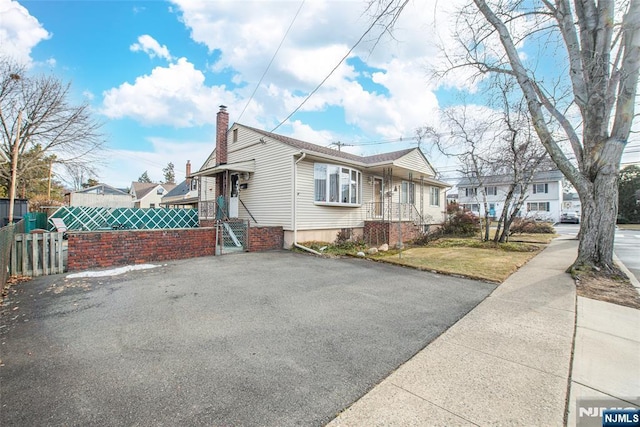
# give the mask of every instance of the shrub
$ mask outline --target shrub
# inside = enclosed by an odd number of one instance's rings
[[[447,218],[442,228],[442,232],[445,234],[466,236],[476,234],[480,229],[480,220],[471,211],[462,209],[457,203],[449,203],[447,206]]]
[[[437,227],[431,228],[427,231],[423,233],[417,238],[412,241],[412,244],[419,246],[423,246],[428,244],[433,241],[438,240],[443,234],[443,227]]]
[[[360,250],[365,247],[365,243],[361,239],[357,239],[353,236],[352,229],[342,229],[337,235],[336,239],[330,246],[330,250],[345,251],[356,250]]]
[[[509,230],[509,235],[526,233],[531,234],[554,234],[555,230],[552,224],[547,222],[538,222],[531,218],[516,218],[512,223]]]

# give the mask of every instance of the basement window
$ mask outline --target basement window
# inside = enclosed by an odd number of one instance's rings
[[[314,163],[314,201],[318,204],[322,204],[342,206],[358,206],[361,202],[361,172],[355,169],[338,165],[318,163]]]

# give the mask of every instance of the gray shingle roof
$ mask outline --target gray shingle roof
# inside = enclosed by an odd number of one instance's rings
[[[75,193],[97,193],[107,195],[128,195],[128,193],[106,184],[100,183],[100,184],[79,190],[75,191]]]
[[[355,162],[366,164],[373,164],[385,162],[390,162],[398,159],[418,148],[413,148],[368,156],[361,156],[329,148],[281,135],[254,128],[249,126],[239,124],[237,125],[251,130],[264,136],[274,139],[291,146],[299,149],[316,153],[323,155],[327,155]]]
[[[164,184],[152,183],[132,182],[132,188],[134,189],[135,195],[137,199],[141,199],[147,195],[159,185],[163,187],[166,192],[170,191],[175,188],[176,184]]]

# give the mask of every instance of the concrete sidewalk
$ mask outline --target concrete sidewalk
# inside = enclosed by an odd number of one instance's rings
[[[574,281],[565,271],[576,257],[577,240],[556,239],[541,253],[509,278],[471,312],[331,422],[329,427],[343,426],[502,425],[536,425],[559,426],[564,424],[574,335],[576,299]]]
[[[602,425],[600,409],[608,407],[628,408],[640,406],[640,310],[576,296],[574,281],[565,271],[575,258],[578,241],[560,238],[508,279],[470,313],[330,423],[330,427],[389,425],[400,426],[439,425],[564,425],[585,427]],[[624,265],[616,258],[617,263],[625,270]]]
[[[569,426],[602,426],[601,414],[594,415],[590,408],[615,407],[623,408],[632,407],[640,407],[640,310],[586,298],[578,297],[577,304],[577,323],[569,411]]]

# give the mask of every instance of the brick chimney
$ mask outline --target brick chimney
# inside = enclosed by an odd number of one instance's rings
[[[191,181],[191,176],[190,178],[191,172],[191,165],[190,160],[187,160],[186,167],[186,175],[185,173],[186,183],[188,187],[190,187]]]
[[[217,114],[216,131],[216,164],[227,164],[227,135],[229,123],[229,116],[226,110],[227,107],[223,105],[220,105],[220,110]]]

